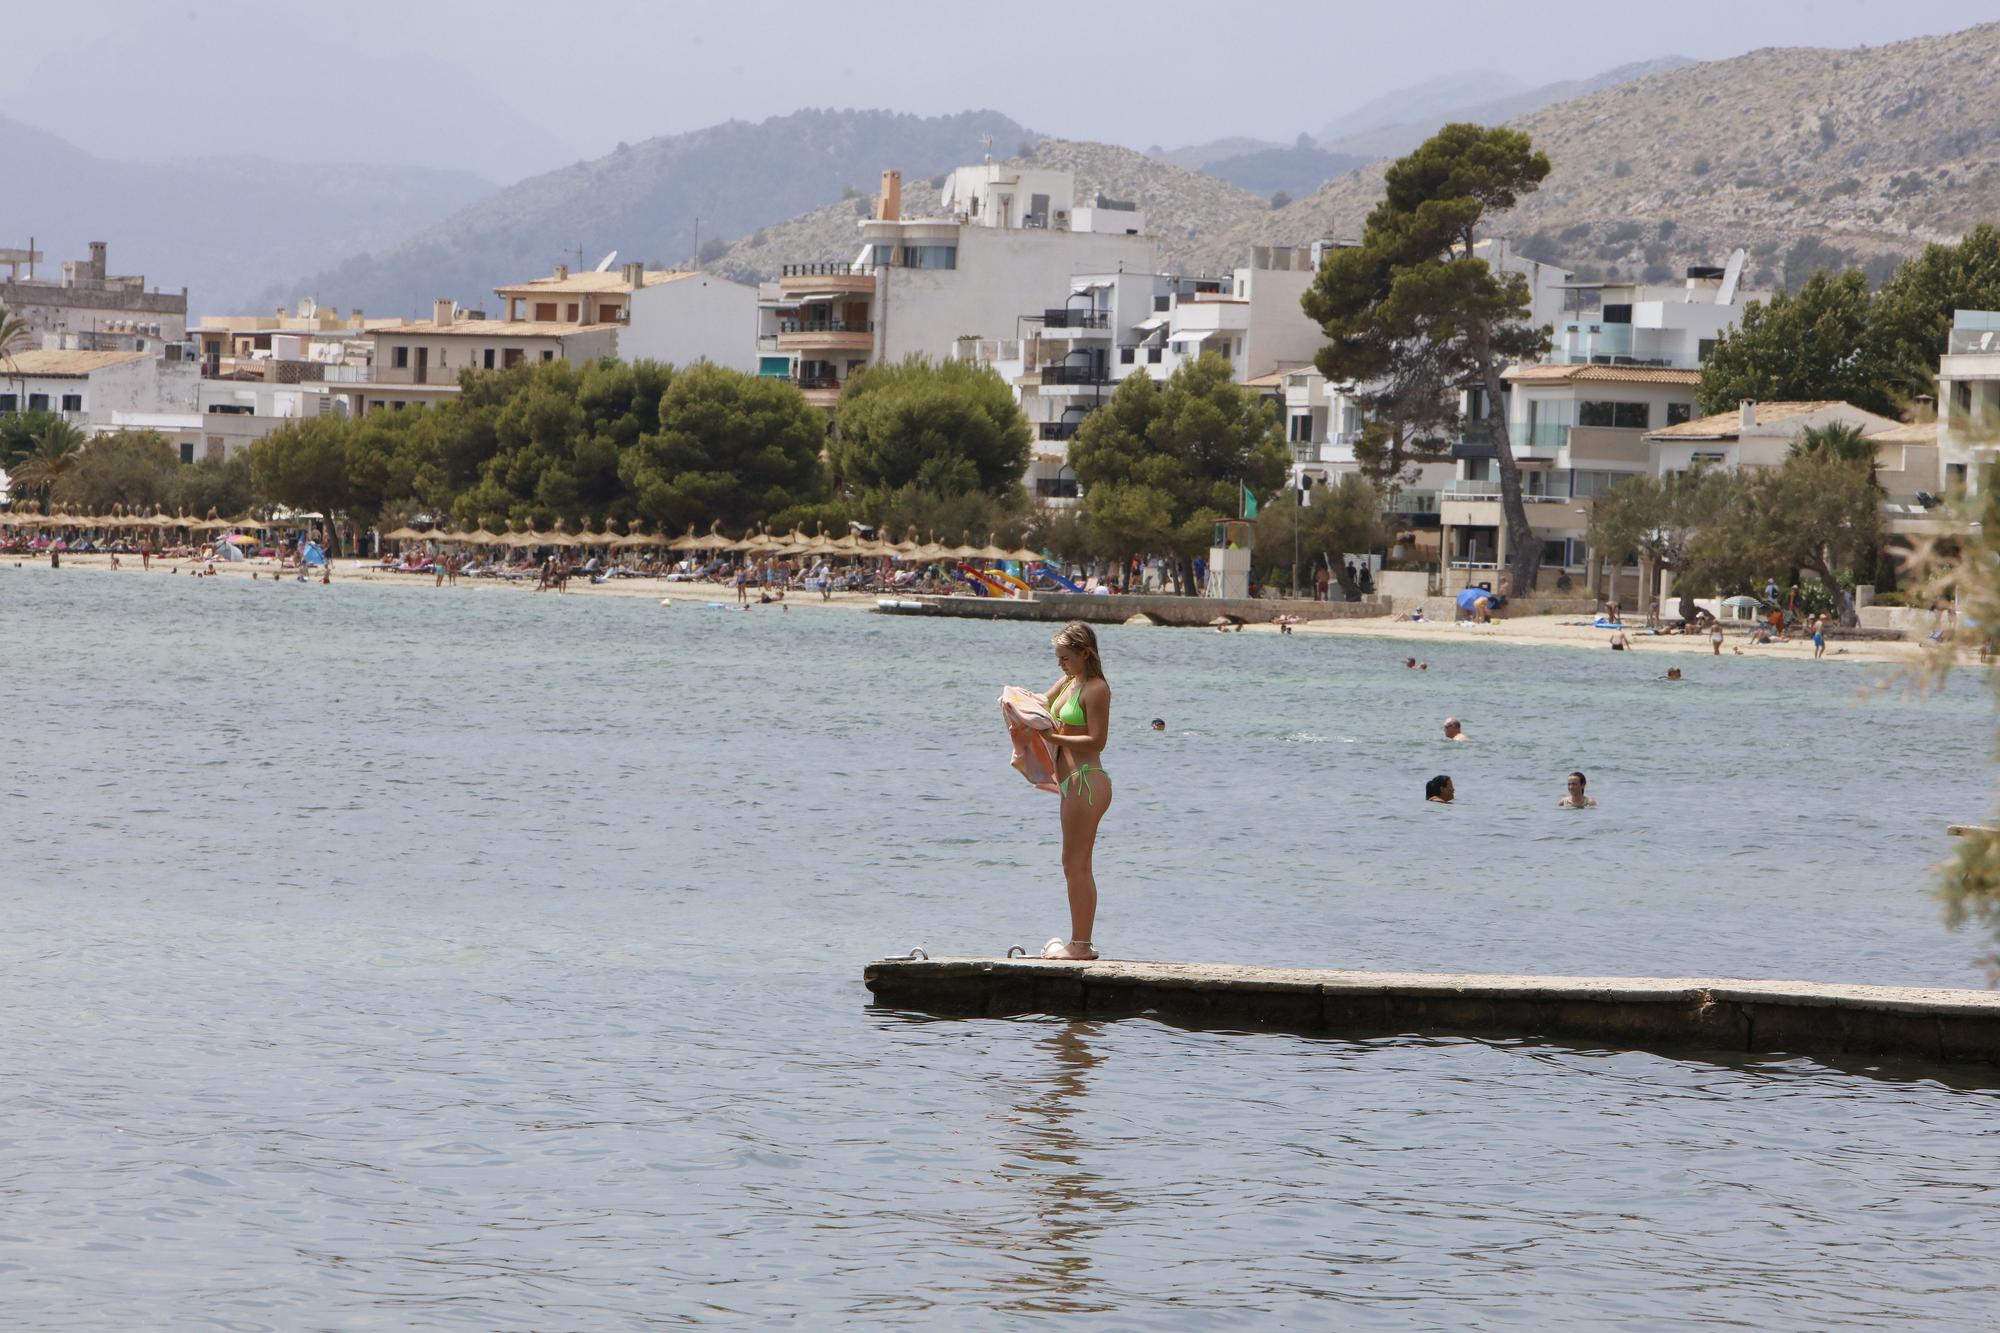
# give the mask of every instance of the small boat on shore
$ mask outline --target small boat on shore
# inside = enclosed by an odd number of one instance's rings
[[[890,614],[918,614],[931,612],[935,609],[928,603],[920,601],[890,597],[879,597],[876,601],[875,611]]]

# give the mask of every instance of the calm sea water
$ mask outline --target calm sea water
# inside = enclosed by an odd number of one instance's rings
[[[5,847],[0,849],[0,1324],[83,1328],[635,1328],[709,1322],[1028,1324],[1062,1311],[1117,1328],[1205,1327],[1223,1319],[1317,1327],[1985,1327],[2000,1304],[1995,1079],[1914,1067],[1686,1059],[1522,1043],[1324,1040],[1047,1020],[948,1022],[871,1008],[858,975],[865,959],[908,949],[994,953],[1063,931],[1052,805],[1007,769],[994,694],[1055,678],[1043,628],[819,611],[728,613],[626,600],[0,569]],[[1114,955],[1330,966],[1718,975],[1977,985],[1987,940],[1945,932],[1927,890],[1947,822],[1987,811],[1992,719],[1976,680],[1927,701],[1856,693],[1869,672],[1846,665],[1680,658],[1692,680],[1670,687],[1648,655],[1437,644],[1412,674],[1399,646],[1368,641],[1114,629],[1103,636],[1116,699],[1098,941]],[[1555,810],[1569,768],[1588,770],[1599,811]],[[1424,778],[1453,774],[1461,804],[1425,807]],[[1441,741],[1447,711],[1476,742]]]

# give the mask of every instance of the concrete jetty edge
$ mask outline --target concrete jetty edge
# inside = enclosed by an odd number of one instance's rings
[[[932,960],[886,959],[866,964],[863,980],[878,1004],[952,1017],[998,1017],[1025,1014],[1104,1018],[1150,1015],[1193,1027],[1277,1029],[1345,1036],[1424,1034],[1545,1038],[1633,1048],[1898,1057],[1939,1063],[2000,1064],[2000,992],[1759,980],[1403,973],[1106,960],[1085,965],[1026,959],[941,958]]]

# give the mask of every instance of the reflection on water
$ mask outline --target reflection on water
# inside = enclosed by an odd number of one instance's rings
[[[1060,928],[1054,811],[1008,769],[991,702],[1001,682],[1048,679],[1044,630],[827,613],[774,616],[483,593],[0,571],[0,614],[12,672],[0,756],[8,842],[0,857],[0,1309],[19,1327],[628,1327],[705,1322],[1031,1325],[1068,1311],[1114,1327],[1207,1327],[1222,1321],[1330,1326],[1987,1327],[1996,1301],[1994,1091],[1964,1070],[1691,1060],[1520,1043],[1325,1040],[1034,1019],[950,1023],[870,1008],[860,963],[910,946],[993,953]],[[1725,660],[1671,691],[1616,654],[1501,652],[1441,642],[1420,682],[1381,644],[1110,629],[1120,803],[1100,850],[1103,939],[1120,955],[1401,968],[1760,975],[1977,985],[1980,942],[1943,931],[1923,877],[1986,776],[1988,714],[1975,682],[1930,703],[1850,701],[1853,671]],[[1603,806],[1581,818],[1553,810],[1563,772],[1584,766]],[[1423,811],[1421,781],[1448,762],[1462,805]],[[1480,739],[1448,754],[1431,737],[1448,711]]]
[[[1102,1025],[1083,1021],[1058,1021],[1036,1045],[1034,1062],[1021,1071],[1014,1126],[1020,1131],[1019,1160],[1002,1166],[1001,1178],[1020,1187],[1031,1201],[1038,1223],[1039,1243],[1028,1252],[1029,1276],[1020,1284],[1034,1293],[1002,1303],[1002,1308],[1057,1312],[1107,1311],[1116,1307],[1090,1288],[1092,1247],[1105,1221],[1101,1215],[1118,1211],[1122,1205],[1089,1164],[1090,1146],[1085,1100],[1089,1072],[1104,1059],[1092,1051],[1091,1039]]]

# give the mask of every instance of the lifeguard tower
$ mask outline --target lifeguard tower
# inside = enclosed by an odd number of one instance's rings
[[[1249,520],[1222,520],[1214,524],[1212,542],[1208,563],[1207,595],[1220,598],[1248,599],[1252,560],[1252,537],[1253,525]]]

